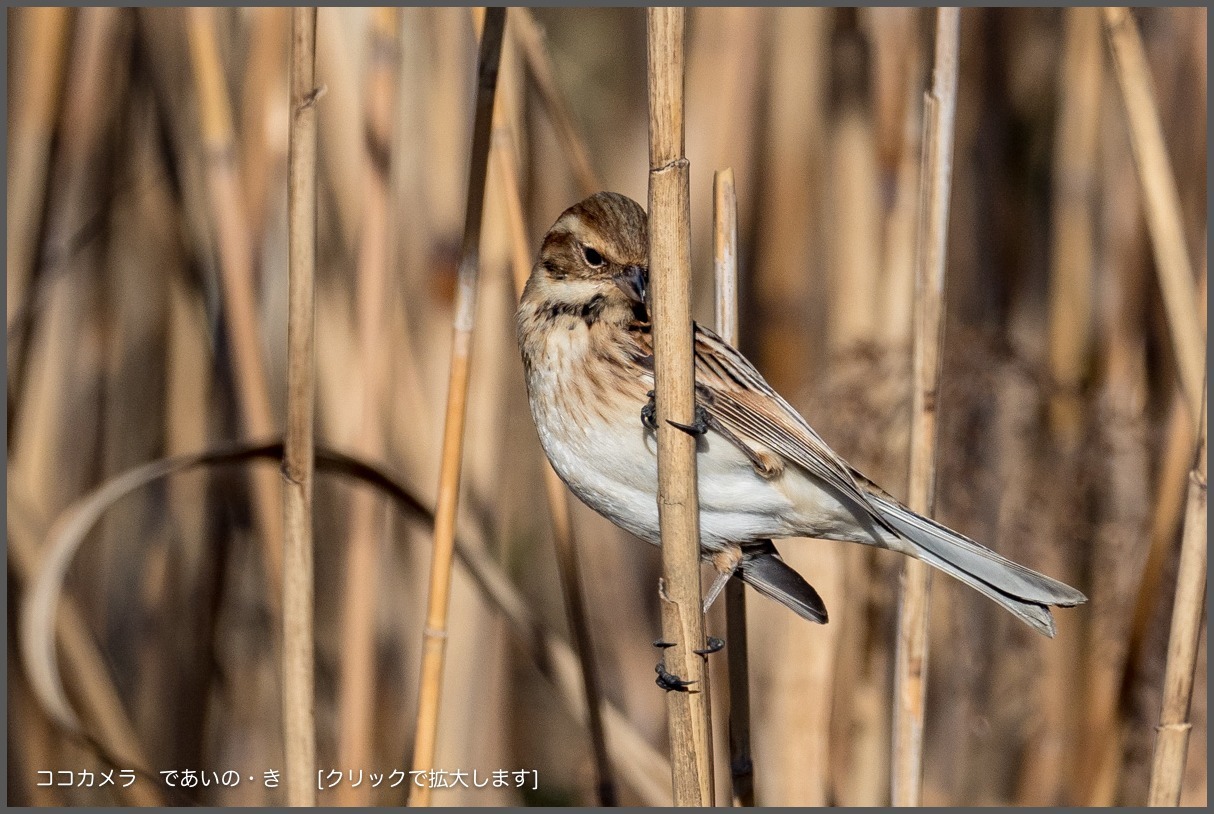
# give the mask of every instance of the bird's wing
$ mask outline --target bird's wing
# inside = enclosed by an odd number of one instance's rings
[[[710,417],[726,429],[724,435],[737,444],[756,443],[818,478],[871,513],[873,509],[849,465],[839,457],[809,425],[764,379],[744,356],[709,329],[696,325],[694,351],[696,370],[697,398]]]

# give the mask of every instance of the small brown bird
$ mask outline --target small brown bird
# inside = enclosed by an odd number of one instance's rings
[[[698,421],[684,430],[696,434],[702,554],[719,574],[705,599],[708,607],[732,575],[810,620],[825,623],[828,615],[819,594],[781,559],[771,539],[809,537],[874,545],[920,559],[985,594],[1041,633],[1053,637],[1055,629],[1049,606],[1070,607],[1087,601],[1080,591],[1013,562],[901,504],[842,460],[738,351],[698,324],[693,330]],[[653,348],[646,302],[648,238],[646,213],[639,204],[620,194],[601,192],[565,210],[546,235],[517,312],[517,333],[524,364],[531,410],[543,448],[557,473],[582,501],[624,529],[653,544],[659,544]]]

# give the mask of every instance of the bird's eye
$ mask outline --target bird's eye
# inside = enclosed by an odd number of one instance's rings
[[[597,268],[602,267],[605,263],[603,256],[596,250],[589,246],[582,246],[583,252],[586,263],[592,267]]]

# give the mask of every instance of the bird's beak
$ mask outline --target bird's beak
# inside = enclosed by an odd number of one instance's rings
[[[621,289],[631,302],[638,304],[645,304],[647,285],[647,268],[635,265],[631,265],[626,267],[614,277],[615,284]]]

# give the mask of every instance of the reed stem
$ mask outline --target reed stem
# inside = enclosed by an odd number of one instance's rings
[[[692,652],[705,646],[700,576],[699,519],[697,488],[696,439],[668,423],[692,424],[695,420],[695,400],[691,308],[689,164],[684,154],[684,62],[685,10],[681,8],[650,8],[647,15],[650,142],[649,202],[650,228],[649,267],[652,292],[658,456],[658,504],[662,543],[662,580],[659,586],[664,641],[671,643],[662,656],[666,670],[692,683],[689,692],[666,692],[675,805],[713,805],[714,795],[708,677],[705,660]]]
[[[261,440],[276,433],[262,348],[256,305],[252,240],[244,214],[243,197],[236,172],[236,151],[232,110],[221,63],[214,7],[188,9],[188,34],[198,101],[210,215],[217,242],[225,318],[230,337],[239,406],[246,433]],[[282,518],[278,479],[273,471],[265,468],[252,469],[254,520],[263,549],[263,558],[268,585],[267,600],[276,616],[281,595],[282,553]]]
[[[935,457],[941,345],[943,332],[944,290],[957,86],[959,39],[959,8],[937,9],[933,87],[925,98],[925,130],[914,306],[914,346],[908,507],[928,517],[934,511]],[[923,737],[926,685],[930,572],[926,563],[908,558],[904,566],[898,617],[892,750],[891,797],[894,806],[920,805],[922,791]]]
[[[1167,152],[1145,52],[1137,25],[1128,7],[1104,8],[1104,16],[1117,75],[1125,106],[1132,150],[1138,171],[1157,274],[1178,367],[1180,382],[1194,423],[1200,418],[1204,391],[1203,380],[1205,344],[1198,317],[1196,282],[1185,236],[1176,179]]]
[[[398,8],[378,7],[372,10],[364,106],[363,209],[355,287],[357,303],[362,401],[355,450],[370,460],[383,455],[385,439],[384,408],[388,377],[385,367],[388,347],[386,326],[390,287],[392,218],[387,159],[391,155],[394,84],[399,59]],[[382,497],[367,487],[357,487],[352,496],[342,615],[343,653],[340,678],[338,755],[342,766],[373,766],[376,671],[376,608],[379,596],[379,554],[386,518]],[[366,806],[371,804],[371,784],[349,784],[336,786],[338,806]]]
[[[726,632],[728,668],[730,766],[734,806],[754,806],[754,771],[751,751],[748,635],[745,585],[738,579],[731,579],[725,587]],[[716,288],[716,332],[728,343],[736,347],[739,341],[738,312],[738,224],[737,199],[732,167],[714,173],[714,268]]]
[[[596,772],[596,795],[600,806],[616,806],[618,801],[602,716],[603,698],[581,581],[579,559],[572,524],[566,487],[547,461],[541,461],[547,501],[552,521],[554,543],[563,597],[576,653],[579,661],[583,691],[587,700],[587,720]],[[494,114],[494,130],[491,157],[504,204],[510,237],[512,274],[516,297],[520,297],[530,273],[531,263],[521,190],[521,175],[516,158],[515,145],[510,122],[513,117],[502,99]],[[512,17],[512,23],[517,23],[520,17]]]
[[[293,8],[291,22],[289,151],[288,156],[289,301],[287,395],[287,420],[282,469],[285,531],[282,616],[283,724],[287,802],[292,806],[315,805],[315,729],[313,604],[314,600],[313,548],[313,514],[315,359],[316,173],[316,101],[319,95],[315,83],[316,8]]]
[[[490,142],[492,118],[506,14],[505,7],[487,8],[478,59],[478,82],[464,232],[458,278],[446,416],[444,428],[425,629],[423,633],[423,646],[412,770],[428,773],[434,766],[443,668],[445,659],[453,551],[467,405],[472,340],[479,275],[479,247]],[[432,789],[425,783],[410,786],[409,806],[429,806]]]
[[[524,54],[528,71],[539,92],[540,99],[552,122],[582,194],[587,196],[605,188],[593,166],[586,141],[555,78],[555,72],[545,41],[543,31],[528,8],[518,8],[513,16],[512,30]]]
[[[1204,614],[1207,570],[1207,406],[1203,399],[1198,435],[1196,463],[1190,473],[1184,527],[1168,648],[1163,701],[1155,746],[1148,802],[1152,806],[1179,806],[1191,728],[1190,713],[1197,656]]]

